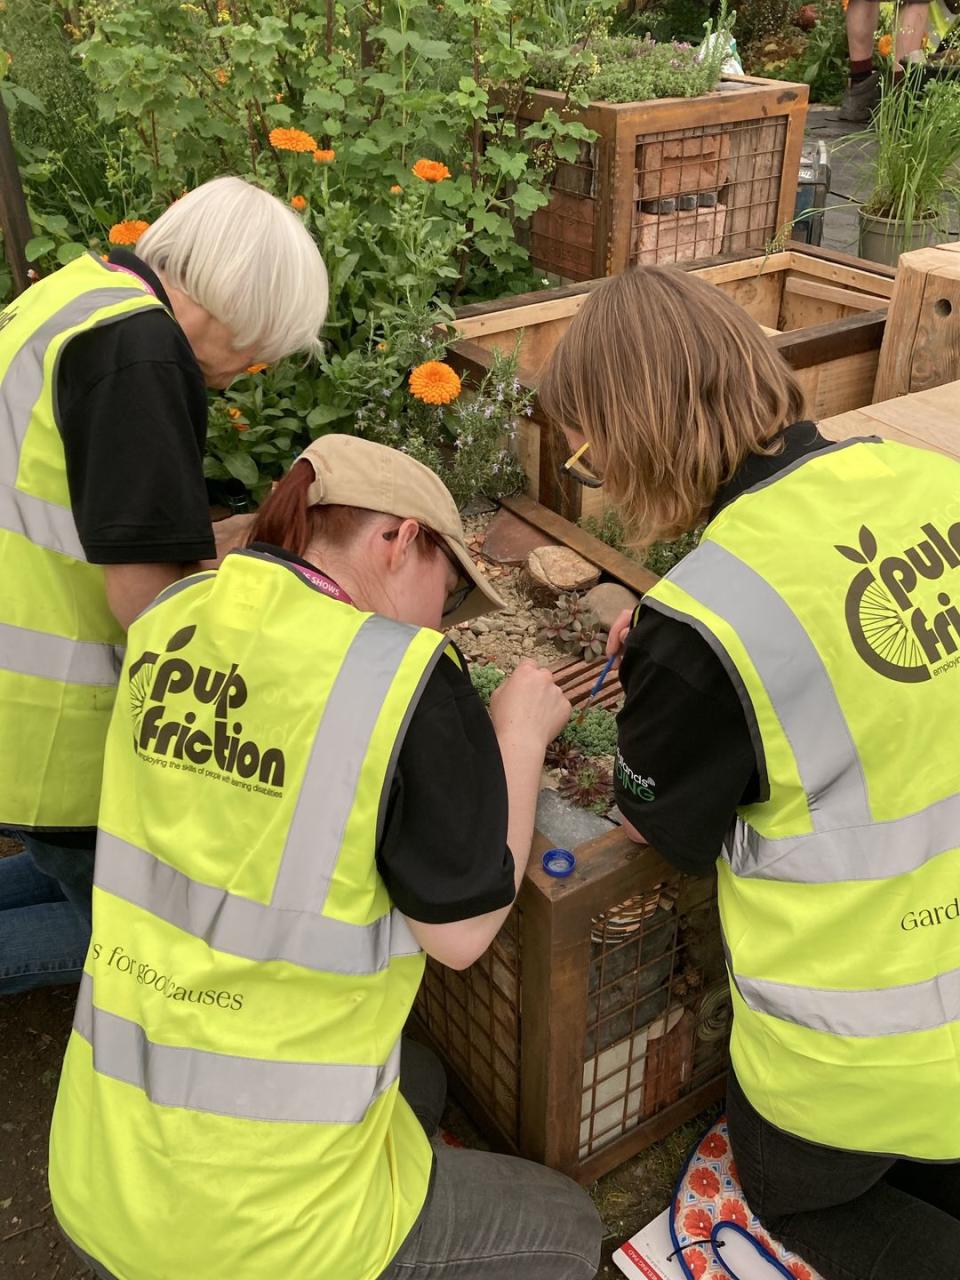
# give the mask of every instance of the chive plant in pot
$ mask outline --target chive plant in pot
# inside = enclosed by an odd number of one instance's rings
[[[860,209],[860,256],[895,267],[901,253],[949,238],[952,213],[956,211],[960,185],[960,84],[949,82],[925,83],[922,66],[909,65],[900,83],[885,79],[877,108],[866,133],[876,150],[870,174],[871,188]]]

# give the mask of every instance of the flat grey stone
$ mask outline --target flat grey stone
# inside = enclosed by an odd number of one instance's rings
[[[537,828],[554,846],[573,850],[581,843],[606,833],[614,824],[605,818],[571,804],[553,789],[544,788],[539,793],[535,824]]]

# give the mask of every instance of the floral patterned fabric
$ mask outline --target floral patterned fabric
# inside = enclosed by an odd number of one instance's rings
[[[673,1233],[688,1275],[695,1280],[730,1280],[730,1274],[721,1264],[710,1238],[711,1232],[719,1222],[732,1223],[747,1231],[779,1267],[782,1274],[796,1280],[823,1280],[815,1269],[768,1235],[746,1204],[731,1153],[726,1119],[722,1118],[705,1134],[689,1159],[679,1184],[673,1206]]]

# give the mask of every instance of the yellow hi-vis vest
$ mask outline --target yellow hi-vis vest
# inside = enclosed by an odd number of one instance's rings
[[[691,624],[709,642],[735,682],[753,733],[767,799],[741,808],[718,865],[720,905],[734,1008],[731,1054],[737,1078],[757,1112],[794,1136],[831,1147],[932,1160],[960,1161],[960,622],[960,464],[929,452],[871,439],[824,448],[737,498],[708,525],[702,545],[647,594],[644,605]]]
[[[324,595],[291,565],[270,555],[245,551],[228,555],[219,571],[175,583],[134,623],[107,745],[93,904],[93,931],[51,1133],[50,1184],[54,1209],[65,1233],[121,1280],[373,1279],[389,1264],[424,1204],[432,1166],[430,1142],[398,1089],[400,1035],[422,977],[424,957],[377,871],[375,855],[394,769],[408,721],[446,641],[439,633],[371,615]]]
[[[0,314],[0,698],[0,826],[95,827],[104,745],[120,664],[117,648],[124,635],[107,605],[103,569],[86,562],[72,513],[56,395],[59,360],[67,344],[78,334],[162,304],[145,283],[131,273],[110,268],[94,255],[85,255],[27,290]]]

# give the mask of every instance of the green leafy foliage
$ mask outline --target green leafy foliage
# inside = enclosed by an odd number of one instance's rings
[[[657,542],[645,548],[638,547],[629,541],[629,536],[617,511],[608,507],[599,518],[595,516],[584,517],[579,523],[586,531],[623,554],[640,562],[652,572],[662,576],[694,549],[699,543],[703,530],[702,526],[674,540]]]
[[[88,245],[100,249],[114,221],[154,218],[185,190],[221,173],[239,173],[293,204],[322,249],[330,273],[331,303],[319,368],[292,361],[240,381],[213,404],[205,470],[210,480],[239,483],[259,500],[308,439],[326,431],[354,431],[405,450],[441,471],[459,501],[514,492],[523,478],[507,447],[528,404],[509,357],[499,358],[486,381],[440,407],[420,403],[409,393],[409,371],[426,360],[443,359],[453,334],[445,329],[456,301],[537,287],[516,227],[547,201],[544,185],[558,158],[571,158],[595,136],[564,109],[584,101],[572,75],[560,109],[529,125],[518,114],[539,44],[599,23],[613,0],[589,0],[578,14],[548,0],[396,0],[329,7],[321,0],[75,0],[66,34],[51,0],[15,0],[45,15],[44,44],[24,59],[30,74],[19,84],[0,82],[15,109],[15,135],[29,192],[35,234],[27,250],[42,275]],[[70,114],[70,127],[45,129],[39,117],[46,85],[59,79],[72,88],[57,111]],[[275,129],[299,130],[303,150],[290,150]],[[424,158],[442,166],[428,180],[414,172]]]
[[[674,40],[661,44],[651,37],[611,36],[594,39],[580,56],[588,61],[583,89],[591,99],[619,103],[670,97],[693,97],[712,91],[719,84],[722,64],[728,55],[728,44],[736,17],[722,5],[716,24],[709,18],[704,25],[704,37],[716,36],[702,57],[690,43]],[[570,55],[568,50],[565,57],[544,57],[537,65],[538,82],[545,88],[560,89],[565,87]]]
[[[865,212],[901,221],[905,245],[917,220],[936,219],[945,232],[950,214],[960,201],[960,85],[953,81],[925,83],[922,65],[908,65],[902,86],[887,80],[882,85],[880,102],[867,130],[876,147],[871,169],[871,191],[864,204]]]
[[[617,741],[617,728],[615,715],[603,708],[594,707],[586,710],[581,718],[578,713],[574,715],[557,740],[567,744],[586,757],[608,756],[615,754]]]
[[[495,665],[489,664],[473,664],[470,668],[470,677],[474,687],[484,704],[488,706],[493,692],[506,678],[505,673]]]
[[[645,549],[643,562],[648,569],[659,576],[663,576],[698,545],[703,531],[702,526],[673,540],[654,543]]]

